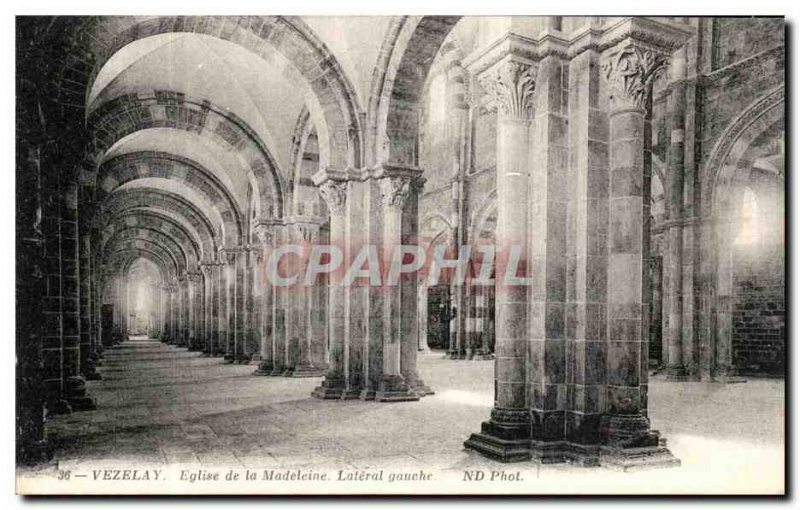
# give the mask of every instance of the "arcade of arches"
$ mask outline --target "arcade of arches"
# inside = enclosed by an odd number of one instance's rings
[[[648,377],[655,374],[671,385],[784,375],[784,40],[782,19],[709,18],[211,17],[23,17],[17,19],[17,452],[20,459],[38,461],[53,453],[46,430],[62,414],[95,413],[108,357],[141,335],[233,370],[243,364],[268,394],[276,378],[316,377],[314,398],[413,403],[441,392],[420,369],[421,360],[494,366],[494,404],[460,441],[468,448],[496,460],[574,461],[588,465],[675,464],[675,459],[648,420]],[[421,244],[424,248],[520,244],[532,282],[524,287],[433,285],[412,276],[394,287],[317,285],[296,289],[275,286],[262,275],[265,252],[281,243],[338,245],[349,257],[363,245]]]

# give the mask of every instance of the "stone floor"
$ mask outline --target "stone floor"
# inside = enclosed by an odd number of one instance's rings
[[[360,401],[320,401],[309,396],[320,379],[294,379],[250,376],[254,366],[223,365],[219,358],[204,358],[183,349],[148,340],[133,340],[106,352],[101,381],[87,383],[99,409],[51,419],[47,430],[56,447],[55,460],[48,465],[17,470],[19,479],[51,480],[59,470],[87,474],[93,469],[127,466],[194,470],[207,468],[332,470],[432,470],[438,482],[409,485],[407,489],[416,492],[450,492],[611,493],[623,491],[654,493],[783,492],[784,381],[753,379],[744,384],[668,383],[655,376],[650,385],[651,422],[667,439],[672,452],[683,462],[681,468],[622,474],[602,468],[583,468],[569,465],[497,464],[462,448],[462,443],[488,416],[492,403],[493,361],[450,361],[438,353],[420,354],[420,373],[436,393],[418,402],[384,404]],[[519,483],[464,482],[464,470],[521,472]],[[225,492],[282,492],[291,486],[253,485],[246,489],[230,483]],[[405,492],[400,486],[369,485],[367,492]],[[330,484],[319,492],[347,491]],[[95,490],[115,492],[112,484]],[[213,489],[182,487],[173,491]]]

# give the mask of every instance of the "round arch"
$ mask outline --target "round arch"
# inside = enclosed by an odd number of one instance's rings
[[[136,180],[158,178],[167,179],[186,187],[205,199],[219,215],[224,226],[226,242],[236,245],[243,239],[243,219],[242,214],[235,200],[214,176],[191,160],[164,153],[133,153],[116,157],[104,163],[98,176],[97,202],[102,204],[107,196],[123,185]]]

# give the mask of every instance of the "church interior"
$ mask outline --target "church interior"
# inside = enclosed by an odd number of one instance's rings
[[[618,483],[653,487],[680,479],[682,489],[702,491],[721,480],[733,491],[772,483],[783,476],[785,344],[785,100],[784,19],[778,18],[352,16],[71,16],[16,18],[16,450],[18,469],[32,477],[53,467],[118,462],[195,466],[434,466],[454,470],[512,464],[569,487],[578,477],[585,486],[610,491]],[[411,275],[393,286],[337,285],[326,275],[309,285],[279,286],[264,275],[267,253],[284,244],[339,246],[347,259],[366,246],[416,245],[429,253],[441,246],[451,254],[466,246],[519,246],[527,278],[525,285],[502,286],[498,265],[491,284],[460,285]],[[745,481],[731,475],[731,466],[750,466]],[[467,280],[478,279],[479,260],[467,264]]]

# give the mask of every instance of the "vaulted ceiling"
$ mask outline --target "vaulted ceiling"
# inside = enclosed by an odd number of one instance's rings
[[[196,263],[215,260],[220,247],[249,242],[249,223],[296,212],[298,198],[314,202],[316,191],[308,188],[310,177],[323,163],[342,164],[348,129],[367,107],[375,62],[392,17],[315,17],[301,18],[265,17],[228,18],[124,17],[85,18],[74,28],[78,59],[62,73],[62,104],[83,103],[75,110],[82,115],[95,152],[84,182],[93,182],[97,214],[92,218],[106,244],[102,260],[130,271],[175,275],[153,251],[142,247],[148,243],[157,245],[174,259],[185,262],[187,271],[197,271]],[[143,228],[118,228],[122,225],[142,224],[148,217],[167,230],[143,237]]]

